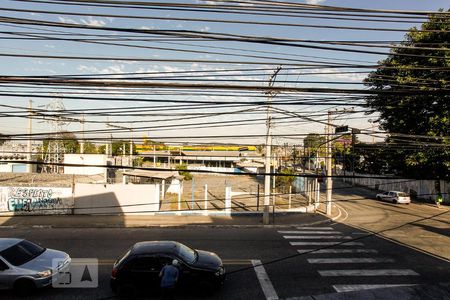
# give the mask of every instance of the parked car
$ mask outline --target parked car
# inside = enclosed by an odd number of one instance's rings
[[[25,239],[11,238],[0,238],[0,289],[15,289],[19,294],[24,295],[30,294],[35,288],[42,288],[51,285],[53,280],[56,280],[56,276],[59,276],[59,272],[64,272],[69,267],[71,260],[70,256],[64,252],[56,250],[44,248],[39,245]],[[54,258],[62,261],[57,268],[52,267]]]
[[[395,191],[388,191],[390,192],[381,193],[377,194],[376,197],[379,200],[388,201],[394,203],[403,203],[408,204],[411,202],[409,194],[403,192]]]
[[[120,258],[114,264],[111,276],[111,287],[113,291],[120,296],[133,297],[140,293],[147,293],[158,294],[160,282],[159,273],[164,265],[170,263],[173,259],[177,259],[179,263],[180,276],[177,284],[177,288],[184,289],[193,289],[203,295],[209,295],[222,286],[225,278],[225,270],[222,261],[217,254],[201,250],[192,249],[180,243],[173,241],[146,241],[136,243]]]

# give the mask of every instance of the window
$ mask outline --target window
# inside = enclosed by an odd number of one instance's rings
[[[196,251],[182,244],[179,244],[179,248],[178,255],[179,256],[186,262],[189,263],[193,263],[196,259],[197,256]]]
[[[170,265],[173,260],[173,258],[168,256],[161,256],[159,259],[162,266],[163,266],[170,263]]]
[[[123,261],[127,258],[130,253],[130,250],[128,250],[120,259],[116,261],[114,265],[117,266],[121,264],[122,264]]]
[[[4,261],[0,259],[0,271],[6,270],[9,269],[9,268]]]
[[[6,249],[1,252],[0,251],[0,255],[5,259],[11,264],[15,266],[19,266],[33,259],[41,254],[45,251],[45,248],[26,240],[23,240],[17,244]]]
[[[133,261],[133,265],[132,270],[135,271],[146,271],[159,270],[161,269],[161,265],[158,258],[156,257],[150,257],[146,256],[148,257],[139,257]]]
[[[407,194],[403,192],[399,192],[398,195],[400,197],[408,197],[408,194]]]

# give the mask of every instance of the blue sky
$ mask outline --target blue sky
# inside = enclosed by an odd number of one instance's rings
[[[208,33],[224,33],[251,36],[314,40],[377,40],[400,41],[409,28],[418,23],[389,23],[260,16],[155,10],[120,9],[15,2],[2,0],[2,8],[9,8],[71,13],[108,14],[171,18],[197,18],[342,26],[397,28],[404,29],[404,32],[343,30],[295,27],[213,23],[209,22],[185,22],[177,20],[139,20],[133,19],[22,12],[0,11],[1,16],[105,27],[165,30],[190,30]],[[1,39],[0,53],[69,56],[91,56],[165,59],[262,61],[258,59],[240,56],[238,54],[271,56],[274,62],[282,56],[289,59],[372,64],[383,58],[383,55],[341,52],[271,45],[217,41],[213,42],[208,41],[156,42],[128,42],[137,46],[158,47],[231,53],[233,56],[112,46],[71,41],[25,40]],[[113,61],[63,60],[36,58],[16,58],[0,56],[0,70],[2,75],[28,76],[33,75],[80,74],[189,71],[214,70],[233,68],[248,68],[248,65],[188,63]],[[303,3],[373,9],[435,11],[440,8],[448,9],[449,3],[443,0],[423,1],[390,0],[368,1],[309,0],[294,2]],[[196,135],[264,134],[265,130],[264,121],[252,125],[235,127],[186,129],[182,127],[168,131],[156,130],[139,132],[136,136],[148,135],[153,138],[162,137],[181,137],[177,141],[181,141],[183,136]],[[325,83],[288,83],[287,81],[309,80],[360,83],[366,74],[334,74],[314,76],[301,74],[297,71],[290,70],[287,61],[282,61],[283,67],[275,82],[276,86],[315,87],[332,87]],[[118,91],[99,101],[90,101],[67,99],[62,100],[66,109],[116,108],[149,105],[141,102],[124,102],[108,101],[108,97],[113,98],[122,96]],[[167,111],[167,116],[142,118],[110,117],[108,121],[131,127],[191,123],[196,121],[175,121],[170,115],[171,111]],[[274,124],[274,133],[282,135],[316,132],[323,133],[323,124],[307,122],[296,122]],[[26,107],[31,98],[34,107],[45,107],[52,100],[33,97],[33,92],[44,92],[44,88],[36,87],[24,90],[30,97],[0,97],[0,104]],[[45,34],[49,30],[74,33],[95,33],[87,30],[14,25],[0,22],[0,31],[23,31]],[[27,120],[22,118],[4,118],[0,119],[3,134],[24,133],[27,129]],[[151,95],[145,97],[168,101],[161,106],[171,106],[170,99],[184,100],[190,99],[234,101],[235,97],[167,95]],[[264,111],[261,107],[258,113],[222,115],[200,119],[197,122],[235,121],[264,117]],[[375,117],[356,114],[340,116],[335,122],[365,129],[371,127],[367,120]],[[333,106],[293,106],[282,108],[298,113],[314,116],[324,112]],[[202,113],[225,112],[238,109],[223,109],[208,107],[194,112]],[[33,123],[34,131],[50,131],[49,123]],[[272,71],[266,69],[262,75],[249,77],[255,80],[267,80]],[[87,122],[85,129],[104,129],[106,125]],[[106,117],[86,117],[87,121],[106,122]],[[67,130],[79,130],[80,124],[75,122],[67,126]],[[276,142],[302,143],[298,140],[277,138]],[[56,89],[55,97],[64,98],[65,91]],[[362,85],[339,85],[344,88],[362,88]],[[241,142],[260,143],[264,139],[252,139]],[[205,1],[182,1],[181,3],[205,3]],[[5,91],[18,91],[18,88],[1,88]],[[218,49],[213,47],[227,47],[241,50]],[[96,34],[110,34],[113,32],[95,31]],[[216,141],[236,142],[235,138]],[[266,82],[256,82],[255,85],[266,85]],[[256,98],[241,98],[251,102]],[[234,79],[242,78],[236,73]],[[141,96],[130,96],[138,100]],[[11,110],[1,108],[5,113]],[[376,50],[386,52],[386,48]],[[11,36],[3,33],[2,37]],[[92,94],[98,91],[90,90]]]

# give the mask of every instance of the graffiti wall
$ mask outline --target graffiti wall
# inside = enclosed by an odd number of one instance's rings
[[[0,187],[0,214],[6,215],[33,214],[66,214],[71,213],[73,207],[72,188],[33,187]]]

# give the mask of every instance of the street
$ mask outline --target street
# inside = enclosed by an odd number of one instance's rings
[[[109,278],[113,262],[135,242],[146,240],[175,240],[194,248],[216,252],[224,261],[228,274],[224,287],[214,295],[213,299],[266,299],[275,297],[283,299],[311,295],[359,290],[368,288],[441,283],[450,277],[450,240],[448,208],[438,209],[422,203],[398,206],[369,199],[370,191],[360,188],[336,188],[335,199],[343,214],[335,221],[316,225],[301,225],[269,228],[257,227],[216,227],[144,228],[32,228],[0,229],[1,236],[26,238],[37,242],[46,247],[65,251],[75,258],[97,258],[99,262],[99,287],[95,289],[47,289],[37,292],[33,299],[102,299],[114,297],[109,287]],[[442,214],[436,218],[411,223],[416,220],[430,217],[437,214]],[[370,233],[383,230],[384,238]],[[195,295],[178,295],[184,299],[195,298]],[[14,298],[14,293],[2,292],[9,298]],[[399,226],[410,221],[408,226]]]

